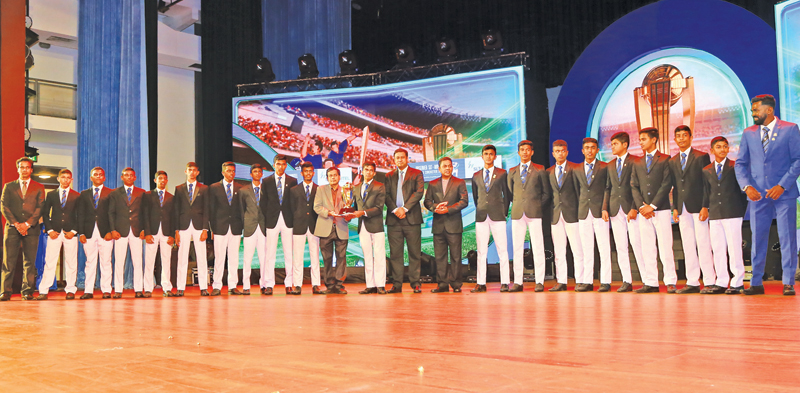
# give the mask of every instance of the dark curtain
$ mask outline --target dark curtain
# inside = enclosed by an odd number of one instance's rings
[[[202,69],[201,75],[202,93],[201,107],[196,109],[202,114],[202,127],[196,132],[196,160],[201,170],[200,179],[204,184],[210,184],[221,179],[221,164],[232,159],[232,137],[231,133],[232,111],[232,99],[236,93],[236,84],[251,82],[255,62],[262,56],[262,45],[261,0],[240,0],[234,1],[202,0],[201,6],[202,34]]]
[[[158,45],[157,24],[158,20],[157,3],[153,1],[146,1],[144,5],[145,45],[146,93],[148,135],[149,155],[149,173],[140,174],[142,187],[146,189],[152,189],[156,187],[152,175],[158,170],[157,165],[158,141]]]

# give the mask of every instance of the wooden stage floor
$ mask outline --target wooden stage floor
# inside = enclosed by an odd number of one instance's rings
[[[489,293],[431,294],[433,284],[423,285],[423,294],[412,294],[407,285],[401,295],[357,295],[363,285],[347,285],[349,295],[312,295],[310,286],[303,287],[303,296],[285,296],[281,285],[272,297],[260,296],[256,287],[253,295],[200,298],[198,290],[189,290],[185,298],[163,298],[159,289],[151,299],[136,299],[126,290],[124,299],[64,300],[64,293],[52,293],[49,301],[24,303],[17,295],[0,306],[0,391],[158,392],[208,391],[217,392],[399,392],[576,391],[721,392],[800,391],[800,297],[782,297],[780,283],[770,282],[765,296],[635,294],[631,293],[534,293],[529,283],[524,293],[499,293],[499,283],[489,284]]]

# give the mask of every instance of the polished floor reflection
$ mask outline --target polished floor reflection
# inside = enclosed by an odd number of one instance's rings
[[[768,283],[766,296],[686,295],[615,293],[536,293],[527,284],[524,293],[499,293],[499,284],[489,284],[489,293],[431,294],[432,285],[424,285],[422,294],[412,294],[408,287],[399,295],[357,295],[363,285],[346,285],[350,295],[312,295],[310,286],[303,287],[303,296],[287,296],[279,286],[272,298],[260,295],[201,298],[198,290],[189,290],[185,298],[163,298],[158,290],[151,299],[133,299],[133,293],[126,292],[123,299],[65,300],[63,293],[51,293],[50,301],[24,302],[17,295],[0,305],[0,388],[4,391],[156,391],[273,392],[410,391],[417,392],[533,390],[590,391],[679,391],[687,389],[709,391],[800,391],[800,297],[782,297],[780,283]]]

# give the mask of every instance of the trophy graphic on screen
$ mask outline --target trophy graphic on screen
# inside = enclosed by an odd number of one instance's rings
[[[687,125],[694,131],[695,113],[695,102],[694,81],[692,77],[684,78],[680,71],[677,67],[667,64],[662,64],[651,69],[645,77],[641,87],[633,89],[637,123],[639,129],[654,127],[659,130],[658,150],[666,154],[670,154],[669,143],[670,138],[669,121],[671,107],[681,100],[683,110],[682,114],[683,120],[682,124]]]
[[[435,161],[446,155],[447,151],[452,148],[454,156],[459,157],[462,152],[462,142],[463,138],[462,134],[455,132],[454,128],[443,123],[439,123],[432,128],[428,137],[423,138],[423,152],[425,161]]]

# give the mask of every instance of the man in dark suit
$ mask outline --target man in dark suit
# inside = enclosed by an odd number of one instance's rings
[[[795,296],[794,284],[795,280],[794,273],[797,268],[797,199],[800,194],[796,183],[800,172],[800,131],[797,124],[780,120],[774,115],[775,99],[770,95],[760,95],[751,99],[751,109],[754,125],[744,130],[741,139],[738,158],[735,165],[738,182],[750,201],[750,222],[752,233],[752,277],[749,288],[743,292],[747,295],[764,294],[764,288],[762,283],[768,245],[769,229],[774,217],[777,221],[778,233],[781,250],[783,293],[790,296]]]
[[[314,235],[317,219],[317,214],[313,207],[318,187],[313,181],[315,173],[314,166],[311,162],[304,162],[301,166],[302,182],[290,189],[289,194],[290,209],[293,213],[293,252],[292,259],[298,261],[292,274],[294,289],[293,294],[301,294],[303,279],[303,266],[306,242],[308,243],[312,289],[312,294],[325,294],[326,292],[320,289],[320,265],[319,238]]]
[[[315,235],[320,238],[320,249],[324,264],[325,281],[328,294],[348,294],[343,285],[346,276],[346,253],[349,237],[349,230],[346,217],[341,214],[343,208],[347,206],[343,198],[343,188],[339,185],[340,173],[338,168],[333,167],[326,170],[329,184],[318,188],[314,202],[314,209],[318,216],[315,228]],[[335,252],[336,258],[336,267],[333,266],[333,258]]]
[[[438,287],[430,291],[434,293],[447,293],[451,287],[455,293],[461,293],[462,281],[461,264],[463,223],[461,211],[468,206],[468,193],[465,181],[453,176],[453,168],[452,159],[444,157],[439,160],[439,170],[442,176],[429,182],[424,201],[424,207],[434,214],[432,228]]]
[[[692,148],[692,132],[689,126],[681,125],[674,130],[674,139],[680,150],[669,162],[674,185],[673,194],[672,210],[673,220],[679,224],[683,249],[687,280],[685,286],[676,293],[700,293],[700,275],[702,270],[703,282],[712,285],[716,282],[716,277],[710,243],[707,208],[703,206],[703,193],[697,192],[703,188],[703,177],[702,170],[711,163],[708,154]]]
[[[6,224],[4,238],[2,274],[2,294],[0,294],[0,301],[10,300],[14,274],[20,249],[23,254],[23,283],[21,291],[23,300],[33,300],[33,294],[37,272],[35,262],[38,248],[40,229],[39,223],[45,198],[45,188],[39,183],[30,179],[33,171],[33,161],[24,157],[16,161],[17,170],[19,178],[4,185],[0,202],[3,216],[6,220]]]
[[[261,180],[263,176],[263,167],[257,163],[250,166],[250,175],[252,180],[250,185],[243,187],[239,190],[239,203],[243,224],[243,232],[244,236],[243,243],[244,260],[243,261],[243,290],[241,294],[246,295],[250,295],[251,279],[251,266],[254,253],[255,251],[258,257],[259,266],[263,266],[265,259],[266,220],[261,205],[261,189],[262,185]],[[237,294],[235,283],[228,282],[229,294]]]
[[[114,298],[121,298],[123,292],[125,263],[127,258],[128,249],[130,248],[134,277],[133,282],[136,298],[143,298],[143,279],[142,242],[144,238],[144,221],[140,211],[145,190],[134,186],[137,174],[131,167],[123,169],[121,177],[123,186],[112,191],[110,195],[109,208],[109,221],[112,237],[115,241],[114,276]]]
[[[79,298],[92,300],[99,259],[101,289],[104,299],[111,298],[112,285],[112,265],[111,258],[114,245],[109,218],[109,209],[111,189],[104,187],[106,176],[103,168],[95,167],[90,172],[91,187],[80,193],[78,204],[78,232],[80,236],[79,240],[83,245],[86,257],[85,268],[84,294]]]
[[[711,144],[711,151],[715,158],[713,162],[703,169],[704,191],[703,206],[707,207],[711,246],[713,251],[714,265],[717,279],[715,283],[705,282],[706,285],[701,292],[707,294],[739,294],[743,289],[744,268],[742,246],[742,223],[747,207],[747,199],[740,187],[735,175],[735,161],[726,159],[730,148],[726,138],[719,136],[712,139]],[[734,276],[731,281],[728,271],[729,267]]]
[[[178,245],[177,288],[177,297],[183,296],[186,284],[190,243],[194,244],[197,266],[198,282],[201,289],[201,296],[208,296],[208,271],[206,245],[209,227],[209,203],[208,186],[196,181],[200,172],[196,163],[188,162],[185,171],[187,181],[177,186],[175,190],[173,207],[174,215],[175,240]]]
[[[485,145],[482,150],[482,158],[484,162],[484,169],[475,172],[472,178],[473,201],[476,207],[475,216],[475,226],[478,258],[477,263],[477,284],[470,292],[486,292],[486,279],[487,257],[490,235],[494,238],[500,264],[501,278],[501,291],[508,291],[509,269],[506,224],[509,205],[512,196],[508,187],[507,172],[501,168],[495,167],[496,149],[493,145]],[[504,276],[506,281],[502,282]]]
[[[518,153],[521,160],[519,165],[510,169],[507,176],[508,188],[512,199],[511,208],[514,272],[514,285],[510,289],[502,286],[503,283],[507,283],[508,277],[503,278],[503,271],[501,267],[501,292],[519,292],[523,290],[524,244],[526,233],[530,232],[531,246],[534,261],[535,283],[535,292],[542,292],[546,267],[542,226],[542,218],[545,207],[549,205],[552,195],[549,180],[544,166],[530,162],[533,154],[533,142],[524,139],[518,145]]]
[[[599,145],[597,140],[593,138],[584,138],[582,148],[585,159],[580,170],[573,173],[579,188],[579,196],[578,215],[581,238],[581,244],[583,248],[583,266],[575,266],[576,284],[575,290],[579,292],[593,291],[594,273],[594,249],[596,240],[600,258],[600,284],[599,292],[609,292],[612,278],[611,265],[609,228],[608,219],[603,217],[602,209],[605,204],[605,192],[607,180],[607,163],[596,159]]]
[[[209,186],[209,217],[215,256],[212,290],[211,296],[219,296],[221,292],[223,275],[225,270],[225,259],[227,254],[228,288],[228,294],[237,295],[243,294],[236,289],[238,281],[239,251],[243,226],[242,220],[239,194],[240,186],[234,183],[235,171],[235,164],[229,161],[222,164],[222,180]]]
[[[359,240],[364,256],[366,287],[360,294],[369,294],[373,293],[386,294],[385,286],[386,278],[385,236],[383,222],[383,210],[385,203],[386,192],[383,184],[375,180],[376,168],[375,163],[367,162],[362,166],[363,182],[354,188],[353,192],[357,210],[353,214],[354,218],[358,218]]]
[[[43,207],[42,214],[45,231],[48,237],[45,254],[45,264],[39,286],[39,295],[35,300],[47,300],[50,287],[54,284],[56,269],[63,244],[64,254],[64,274],[66,281],[65,293],[68,300],[74,299],[74,295],[76,291],[78,239],[77,235],[77,204],[79,193],[71,189],[72,179],[72,172],[67,169],[61,169],[58,175],[59,188],[47,194]]]
[[[173,212],[173,195],[167,191],[168,177],[166,171],[156,171],[155,178],[156,188],[144,195],[142,206],[145,237],[145,266],[143,279],[144,297],[151,297],[154,286],[154,270],[157,254],[160,249],[161,263],[161,277],[160,281],[164,296],[168,297],[172,296],[171,272],[172,258],[172,249],[175,241],[174,237]]]
[[[611,136],[610,144],[613,157],[608,164],[605,203],[603,207],[603,219],[611,222],[616,249],[617,260],[623,280],[623,284],[616,292],[632,292],[632,277],[628,244],[630,238],[630,244],[635,256],[637,265],[640,272],[644,272],[642,251],[639,228],[638,211],[634,204],[630,181],[633,165],[641,157],[629,154],[630,137],[627,132],[618,132]]]
[[[547,170],[553,199],[551,225],[551,234],[554,247],[556,283],[549,291],[554,292],[567,290],[567,283],[568,279],[566,249],[568,240],[572,251],[574,266],[583,266],[583,254],[578,219],[578,195],[579,189],[573,171],[580,170],[581,165],[567,161],[568,153],[567,141],[557,139],[553,144],[553,153],[556,163]]]
[[[390,269],[393,285],[387,293],[401,293],[404,274],[404,240],[408,248],[409,261],[408,270],[409,281],[414,293],[422,293],[420,284],[421,232],[422,216],[420,204],[424,194],[424,179],[421,171],[408,166],[408,152],[400,147],[393,153],[396,169],[386,174],[386,195],[385,202],[387,209],[386,221],[390,251]]]
[[[262,294],[271,295],[275,284],[275,265],[277,254],[277,244],[280,236],[283,250],[286,276],[284,281],[286,294],[293,294],[293,280],[292,273],[294,269],[292,252],[293,224],[293,216],[287,196],[289,190],[297,184],[297,180],[285,174],[287,166],[287,158],[283,155],[277,155],[273,161],[274,174],[264,179],[263,183],[261,201],[266,221],[266,263],[261,265],[261,280],[260,284]]]
[[[642,217],[639,222],[639,226],[644,263],[639,266],[641,276],[644,285],[635,292],[640,293],[659,292],[658,273],[658,256],[661,260],[663,271],[663,279],[668,289],[668,293],[675,293],[677,278],[672,247],[673,243],[669,195],[672,188],[672,178],[669,165],[669,155],[657,151],[658,129],[652,127],[639,130],[639,139],[641,147],[645,155],[634,163],[631,179],[631,186],[634,203]]]

